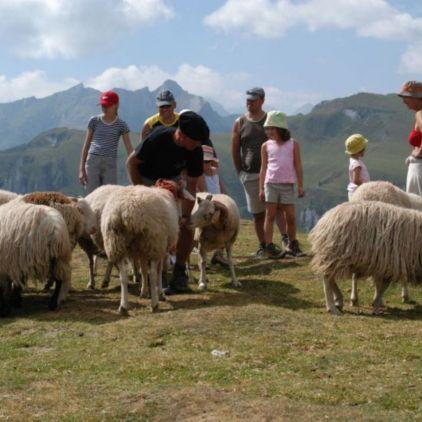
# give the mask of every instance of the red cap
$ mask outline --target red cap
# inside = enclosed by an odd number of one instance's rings
[[[107,92],[103,92],[100,96],[99,103],[98,105],[106,106],[106,107],[120,103],[119,102],[119,98],[118,94],[112,91],[105,91]]]

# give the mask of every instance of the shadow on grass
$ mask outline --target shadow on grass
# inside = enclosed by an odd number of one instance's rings
[[[400,321],[404,319],[411,320],[422,320],[422,305],[416,304],[410,309],[405,309],[394,307],[384,306],[382,309],[382,313],[378,315],[372,315],[372,309],[368,308],[368,312],[358,314],[359,317],[380,318],[395,321]],[[346,316],[348,312],[346,310],[345,314]]]

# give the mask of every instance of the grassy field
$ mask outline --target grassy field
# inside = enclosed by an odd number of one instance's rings
[[[309,270],[309,258],[277,261],[254,261],[249,256],[256,247],[251,224],[245,221],[235,251],[238,275],[244,287],[234,290],[229,284],[228,271],[212,268],[209,272],[210,283],[208,292],[169,298],[158,314],[150,314],[148,301],[138,299],[138,286],[131,286],[130,316],[125,318],[118,316],[119,293],[118,278],[114,277],[107,291],[86,291],[86,259],[79,250],[75,253],[73,281],[75,290],[58,312],[47,312],[47,296],[32,289],[24,296],[24,307],[9,318],[0,321],[0,420],[59,420],[72,421],[89,420],[214,421],[341,420],[354,418],[360,420],[422,420],[422,326],[422,289],[411,288],[410,293],[416,304],[401,305],[399,286],[393,286],[385,296],[385,313],[379,317],[372,317],[370,306],[372,291],[370,284],[361,283],[360,292],[361,309],[346,307],[343,317],[330,316],[325,311],[322,285]],[[351,284],[344,282],[342,288],[346,295]],[[213,356],[212,350],[223,351],[222,356]]]

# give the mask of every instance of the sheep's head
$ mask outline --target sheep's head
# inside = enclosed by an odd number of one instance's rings
[[[208,196],[204,199],[198,196],[197,199],[197,203],[198,205],[196,211],[192,214],[190,223],[192,228],[197,227],[206,227],[212,225],[216,225],[220,222],[221,218],[226,216],[227,212],[226,207],[222,204],[212,199],[212,195],[206,195]]]
[[[84,232],[88,234],[93,234],[98,230],[96,216],[88,202],[82,198],[71,198],[80,213],[82,214],[84,223]]]

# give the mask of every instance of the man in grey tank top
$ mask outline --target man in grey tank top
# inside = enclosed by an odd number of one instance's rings
[[[255,230],[259,243],[259,247],[256,253],[256,257],[263,258],[265,243],[264,236],[265,204],[259,198],[259,175],[261,163],[261,146],[267,139],[263,125],[266,118],[266,112],[262,109],[265,99],[265,93],[262,88],[256,87],[246,91],[247,96],[246,100],[247,112],[235,121],[232,132],[232,157],[234,165],[245,192],[248,210],[253,216]],[[286,233],[285,222],[277,221],[281,234]]]

